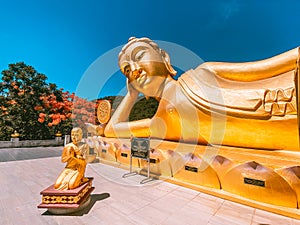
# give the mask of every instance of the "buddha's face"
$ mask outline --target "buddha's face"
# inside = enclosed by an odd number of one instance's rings
[[[138,91],[148,96],[158,97],[158,93],[161,86],[165,80],[168,75],[168,71],[166,68],[164,60],[162,55],[150,45],[144,42],[135,42],[130,45],[121,56],[119,60],[120,69],[127,78],[129,83]]]
[[[78,129],[73,129],[71,132],[71,139],[74,144],[78,144],[82,139],[82,131]]]

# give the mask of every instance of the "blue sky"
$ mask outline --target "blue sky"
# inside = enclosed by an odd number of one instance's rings
[[[23,61],[48,77],[48,82],[55,83],[66,90],[78,93],[81,97],[94,98],[96,93],[89,93],[89,85],[85,87],[85,92],[78,91],[78,86],[86,76],[85,84],[102,83],[98,95],[103,96],[119,94],[125,83],[125,79],[117,70],[117,51],[132,36],[140,37],[145,36],[155,40],[159,40],[177,44],[191,51],[205,61],[223,61],[238,62],[258,60],[270,57],[296,47],[300,45],[300,1],[296,0],[229,0],[161,1],[157,0],[149,1],[122,1],[112,0],[108,1],[92,0],[37,0],[13,1],[1,1],[0,26],[0,71],[8,68],[8,64]],[[171,60],[179,56],[170,54]]]

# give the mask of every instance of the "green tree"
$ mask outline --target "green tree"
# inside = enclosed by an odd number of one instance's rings
[[[46,126],[38,121],[39,113],[35,108],[42,105],[41,96],[46,96],[52,93],[56,95],[58,99],[62,98],[61,91],[57,89],[56,84],[46,84],[47,77],[43,74],[38,72],[31,66],[27,65],[23,62],[13,64],[9,64],[9,69],[2,71],[2,81],[0,85],[0,139],[5,140],[9,139],[11,133],[16,129],[20,134],[22,139],[45,139],[50,137],[51,133],[48,126]]]

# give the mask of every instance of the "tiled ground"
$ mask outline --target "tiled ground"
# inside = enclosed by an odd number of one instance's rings
[[[150,224],[173,225],[191,224],[200,225],[204,224],[217,225],[241,225],[245,224],[252,225],[266,224],[279,225],[300,225],[300,221],[235,203],[166,182],[159,180],[152,181],[140,186],[139,182],[145,177],[137,175],[125,178],[121,176],[128,171],[99,163],[88,164],[86,174],[88,176],[94,177],[93,183],[95,190],[92,195],[92,201],[88,208],[84,211],[70,216],[65,216],[50,215],[46,210],[36,208],[41,201],[40,191],[52,184],[64,166],[60,161],[60,157],[53,157],[20,161],[0,162],[0,182],[1,186],[0,197],[0,224],[32,225],[47,224],[61,224],[65,225],[94,224],[146,225]]]

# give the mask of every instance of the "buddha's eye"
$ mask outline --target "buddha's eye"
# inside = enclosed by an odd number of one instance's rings
[[[145,50],[140,50],[142,51],[138,51],[135,56],[135,60],[137,61],[141,60],[146,52]]]

